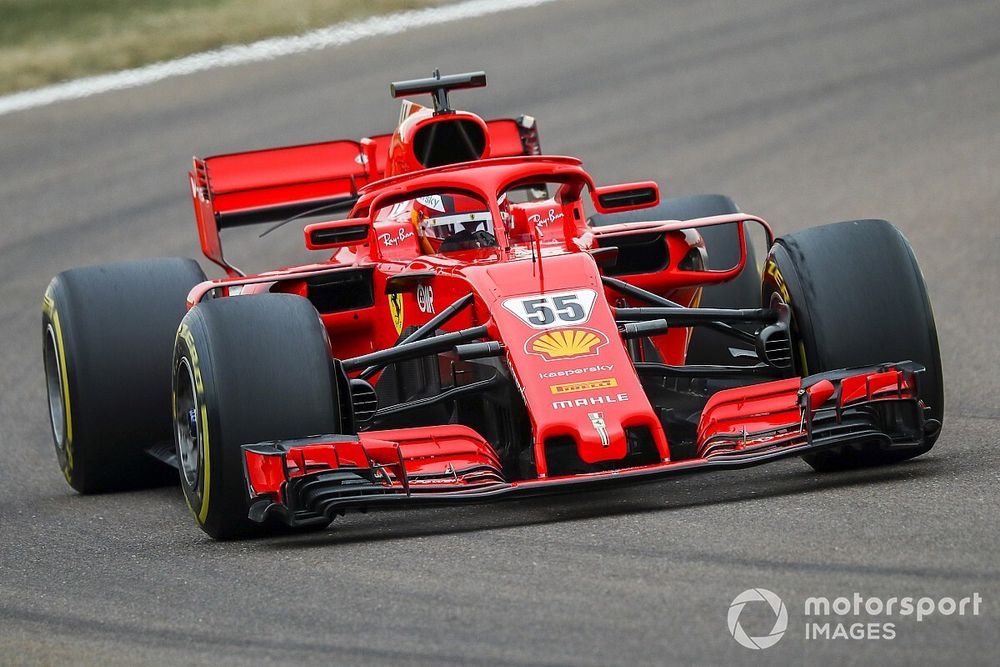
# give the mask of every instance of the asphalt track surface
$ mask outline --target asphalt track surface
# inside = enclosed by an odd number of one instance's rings
[[[1000,307],[1000,7],[995,0],[969,1],[576,2],[565,0],[538,8],[426,29],[380,41],[164,81],[156,85],[0,117],[0,369],[0,663],[161,664],[319,663],[324,664],[662,664],[681,663],[996,664],[1000,566],[997,561]],[[57,470],[47,424],[40,351],[40,301],[49,277],[65,267],[153,255],[199,254],[184,174],[191,155],[385,131],[397,114],[386,83],[427,74],[435,65],[448,72],[484,68],[491,87],[455,97],[471,109],[493,115],[533,114],[539,119],[545,151],[581,156],[600,182],[658,178],[665,195],[721,191],[783,232],[835,220],[876,216],[892,219],[912,242],[931,290],[948,383],[945,430],[934,451],[919,460],[889,468],[820,476],[795,459],[741,472],[699,476],[636,489],[479,507],[347,516],[326,532],[238,543],[213,543],[194,525],[176,488],[84,498],[70,491]],[[895,640],[806,640],[802,601],[809,596],[852,595],[983,597],[980,617],[826,619],[895,621]],[[736,644],[726,629],[726,612],[734,596],[752,586],[773,590],[789,605],[789,632],[774,648],[753,652]],[[299,232],[268,240],[237,239],[232,252],[256,269],[301,257]],[[749,609],[743,620],[751,632],[766,632],[771,620]]]

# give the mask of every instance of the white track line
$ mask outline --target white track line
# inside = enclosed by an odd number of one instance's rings
[[[107,92],[145,85],[171,77],[212,69],[269,60],[282,56],[344,45],[367,38],[397,34],[416,28],[544,4],[554,0],[466,0],[455,4],[397,13],[337,24],[296,36],[271,38],[244,45],[235,45],[118,72],[79,79],[0,97],[0,115]]]

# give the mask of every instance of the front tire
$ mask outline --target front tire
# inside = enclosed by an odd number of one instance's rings
[[[765,306],[775,292],[791,306],[793,349],[796,371],[803,375],[838,369],[909,360],[923,365],[927,370],[918,377],[919,396],[927,408],[926,415],[932,425],[942,423],[944,408],[942,368],[935,323],[925,284],[910,245],[898,230],[884,220],[857,220],[811,228],[776,239],[765,264],[762,293]],[[893,450],[870,446],[848,446],[802,457],[817,471],[830,471],[893,463],[915,457],[931,449],[939,434],[939,428],[926,434],[922,446]]]
[[[69,485],[84,494],[154,486],[174,480],[173,472],[146,452],[149,447],[171,442],[170,391],[172,337],[186,310],[186,297],[193,287],[206,279],[196,261],[183,258],[162,258],[102,265],[64,271],[51,280],[43,300],[43,357],[51,427],[59,465]]]
[[[173,362],[174,432],[182,488],[186,501],[199,526],[214,539],[230,539],[266,534],[270,527],[249,520],[249,499],[241,445],[342,432],[336,378],[325,328],[313,306],[305,298],[281,293],[216,299],[199,304],[188,312],[177,331]]]

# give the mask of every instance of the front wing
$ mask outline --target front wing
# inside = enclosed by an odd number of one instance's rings
[[[729,389],[714,394],[703,409],[698,430],[696,457],[633,467],[554,477],[507,481],[498,458],[491,446],[471,428],[455,425],[367,432],[354,436],[319,436],[291,441],[276,441],[243,446],[245,470],[251,501],[250,518],[260,522],[276,516],[290,525],[324,524],[349,509],[372,509],[427,505],[454,505],[570,492],[585,489],[651,482],[670,476],[703,471],[742,468],[834,447],[861,446],[891,448],[919,448],[940,425],[925,418],[924,406],[917,397],[917,380],[923,368],[908,361],[884,366],[844,370]]]

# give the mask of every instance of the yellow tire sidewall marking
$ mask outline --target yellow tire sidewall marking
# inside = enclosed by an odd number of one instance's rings
[[[43,313],[49,317],[55,333],[57,351],[57,361],[61,378],[66,426],[66,440],[63,448],[66,454],[66,463],[63,469],[64,476],[69,482],[73,468],[73,451],[72,447],[73,439],[72,412],[70,399],[67,364],[64,345],[59,316],[55,304],[51,286],[45,292],[43,300]]]
[[[200,435],[203,464],[200,469],[202,478],[202,486],[201,503],[197,510],[191,503],[188,494],[184,494],[189,508],[200,524],[204,525],[208,517],[211,479],[209,436],[209,429],[202,377],[198,361],[198,355],[193,336],[187,324],[182,322],[177,333],[177,338],[184,340],[189,353],[188,357],[191,367],[191,371],[194,378],[197,401],[200,408],[199,417],[201,425]],[[174,410],[176,413],[176,398],[174,398]]]
[[[791,303],[790,294],[785,281],[776,263],[769,257],[765,267],[765,274],[770,275],[774,280],[782,298],[787,305],[791,308]],[[809,375],[808,366],[803,342],[799,340],[797,346],[800,358],[802,374],[804,376]]]

